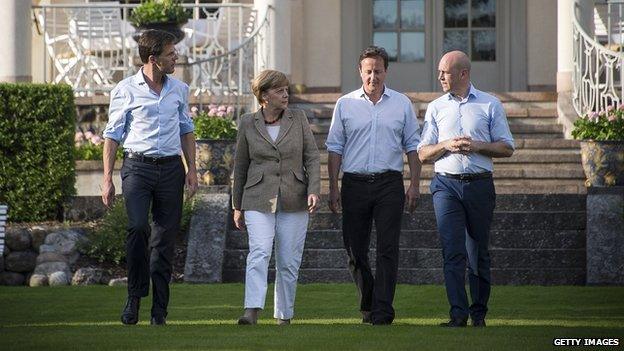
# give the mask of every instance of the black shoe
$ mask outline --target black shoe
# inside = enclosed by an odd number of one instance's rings
[[[486,323],[484,319],[477,319],[472,321],[472,326],[475,327],[486,327]]]
[[[166,325],[166,317],[162,316],[152,316],[151,319],[150,324],[159,326],[162,325]]]
[[[386,320],[374,320],[373,322],[372,320],[372,325],[376,326],[387,325],[391,325],[392,323],[392,321]]]
[[[371,315],[373,314],[369,311],[361,311],[362,315],[362,323],[365,324],[371,324],[372,322]]]
[[[126,304],[122,313],[121,318],[122,323],[128,325],[132,325],[137,324],[138,320],[140,304],[140,298],[133,296],[128,296]]]
[[[455,318],[453,318],[448,321],[448,322],[438,324],[440,325],[438,326],[445,327],[466,327],[467,325],[467,319]]]

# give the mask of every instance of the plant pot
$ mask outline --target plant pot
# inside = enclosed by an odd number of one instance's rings
[[[208,139],[198,139],[196,142],[196,165],[198,172],[199,183],[205,185],[230,185],[230,178],[233,170],[235,149],[236,140]]]
[[[133,39],[138,42],[139,38],[145,30],[154,29],[161,30],[167,32],[171,34],[175,37],[175,44],[179,43],[185,37],[185,33],[181,28],[185,23],[165,22],[156,22],[154,23],[148,23],[140,26],[136,28],[136,31],[133,35]]]
[[[587,179],[585,182],[586,187],[595,186],[624,186],[624,141],[598,141],[589,140],[581,142],[581,152],[583,168]]]

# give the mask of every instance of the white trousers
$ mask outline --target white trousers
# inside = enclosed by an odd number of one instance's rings
[[[244,216],[249,238],[249,252],[247,259],[245,289],[245,308],[264,308],[267,290],[268,270],[274,239],[275,241],[275,259],[276,273],[274,297],[274,318],[291,319],[294,314],[294,305],[298,273],[301,262],[309,217],[308,212],[283,212],[269,213],[254,211],[245,211]]]

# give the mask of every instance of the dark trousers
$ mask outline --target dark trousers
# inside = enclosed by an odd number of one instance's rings
[[[371,316],[373,323],[391,323],[394,318],[393,302],[397,280],[401,223],[405,198],[402,174],[398,172],[391,172],[382,178],[371,181],[361,180],[345,174],[342,180],[342,197],[343,217],[342,226],[344,243],[348,256],[348,265],[360,296],[360,311],[372,311]],[[377,241],[376,246],[376,271],[374,279],[371,269],[368,256],[372,225],[373,219],[375,223]]]
[[[432,194],[437,224],[441,242],[444,262],[444,274],[447,296],[450,306],[450,318],[467,319],[469,314],[473,320],[484,319],[488,309],[487,305],[491,288],[490,269],[491,263],[488,246],[489,242],[489,233],[495,205],[495,191],[492,178],[467,181],[436,175],[432,180],[430,188]],[[465,285],[465,274],[467,261],[469,282],[472,303],[469,307]]]
[[[175,239],[180,227],[182,208],[185,173],[181,159],[161,164],[152,164],[130,159],[125,159],[121,172],[122,180],[122,189],[128,217],[128,224],[126,245],[128,276],[128,296],[145,297],[149,294],[150,276],[152,283],[153,303],[151,312],[153,316],[166,316],[169,297],[169,284],[171,277]],[[153,232],[151,232],[148,215],[151,209],[153,224]]]

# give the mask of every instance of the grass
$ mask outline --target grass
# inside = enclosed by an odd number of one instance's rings
[[[487,329],[468,328],[448,330],[436,326],[446,319],[448,309],[443,286],[398,286],[395,300],[396,318],[394,325],[376,327],[360,324],[355,287],[350,284],[311,284],[299,286],[296,307],[296,318],[289,327],[277,327],[272,317],[272,292],[267,295],[267,305],[258,326],[239,326],[234,324],[242,310],[243,284],[194,285],[176,284],[172,287],[167,327],[152,327],[148,325],[151,300],[143,298],[139,326],[122,326],[118,319],[125,297],[125,289],[102,286],[49,288],[0,287],[0,349],[5,350],[21,349],[38,350],[86,349],[93,350],[128,349],[137,350],[218,349],[241,350],[289,349],[294,350],[401,350],[542,350],[552,348],[553,338],[620,338],[620,346],[624,341],[624,287],[586,287],[494,286],[491,298]]]

